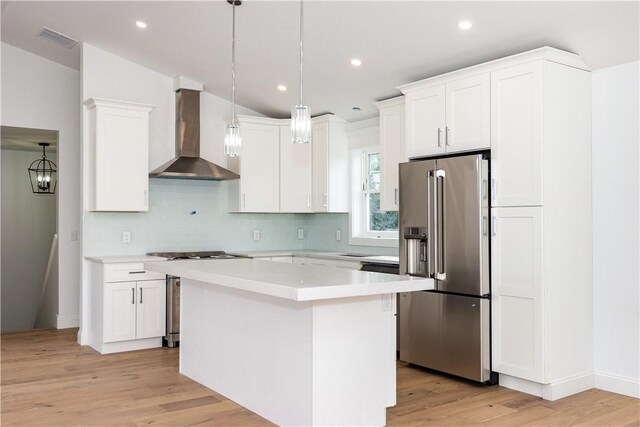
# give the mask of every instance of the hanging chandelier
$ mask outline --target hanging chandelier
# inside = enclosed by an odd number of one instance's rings
[[[239,125],[237,124],[237,120],[235,106],[235,11],[236,7],[241,5],[241,0],[227,0],[228,3],[232,5],[232,27],[231,48],[232,52],[231,65],[231,79],[232,83],[231,90],[231,97],[232,109],[231,122],[227,125],[224,142],[224,149],[226,157],[236,157],[240,155],[241,141]]]
[[[51,144],[47,143],[39,143],[38,145],[42,147],[42,157],[32,162],[29,167],[28,170],[32,192],[36,194],[54,194],[57,184],[57,167],[55,163],[47,159],[45,149]]]
[[[291,132],[292,142],[298,144],[305,144],[310,142],[311,136],[311,114],[309,106],[303,105],[303,0],[301,0],[300,3],[300,104],[292,107],[291,112]]]

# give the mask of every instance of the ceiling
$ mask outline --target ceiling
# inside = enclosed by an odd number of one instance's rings
[[[34,151],[41,152],[42,148],[38,144],[42,142],[51,144],[47,149],[47,152],[55,152],[56,148],[58,132],[51,130],[35,129],[5,126],[0,126],[0,148],[4,149],[26,151]]]
[[[378,113],[372,102],[398,95],[397,86],[438,74],[546,45],[580,54],[589,66],[595,69],[639,60],[639,2],[549,1],[464,2],[398,1],[306,1],[304,8],[304,103],[310,106],[314,115],[331,112],[351,121],[372,117]],[[5,42],[74,68],[79,68],[80,46],[67,50],[36,37],[44,25],[81,42],[88,43],[170,76],[181,75],[204,83],[207,92],[230,99],[230,54],[231,6],[224,0],[197,2],[137,1],[3,2],[1,36]],[[294,1],[245,0],[237,10],[236,39],[236,90],[238,103],[268,116],[282,118],[290,116],[290,106],[298,103],[298,25],[299,3]],[[461,31],[456,24],[463,19],[473,21],[473,28]],[[363,65],[356,69],[348,63],[354,56],[362,60]],[[144,31],[136,27],[135,20],[143,20],[149,25]],[[288,86],[288,91],[280,92],[275,88],[279,83]],[[352,111],[358,105],[362,111]]]

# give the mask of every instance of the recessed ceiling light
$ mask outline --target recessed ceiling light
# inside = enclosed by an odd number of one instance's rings
[[[287,89],[288,88],[284,85],[281,84],[277,85],[277,89],[280,91],[286,91]]]
[[[360,59],[354,58],[353,57],[350,62],[352,66],[358,67],[362,65],[362,61]]]
[[[463,30],[467,30],[471,29],[473,25],[471,21],[465,20],[463,20],[458,23],[458,27]]]
[[[138,28],[145,29],[147,28],[147,24],[143,21],[138,20],[137,22],[136,20],[136,25]]]

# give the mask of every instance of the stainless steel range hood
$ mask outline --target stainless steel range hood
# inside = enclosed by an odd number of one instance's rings
[[[148,175],[152,178],[163,178],[209,180],[229,180],[241,178],[237,174],[200,157],[200,91],[185,89],[179,89],[176,93],[176,157],[157,168]]]

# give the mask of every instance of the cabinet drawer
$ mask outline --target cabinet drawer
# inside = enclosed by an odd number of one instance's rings
[[[105,265],[105,282],[121,282],[130,281],[153,280],[165,279],[165,275],[161,273],[144,270],[143,263],[124,263],[120,264],[111,264]]]

